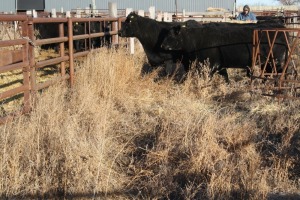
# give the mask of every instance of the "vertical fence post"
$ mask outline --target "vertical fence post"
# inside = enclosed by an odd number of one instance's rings
[[[120,30],[122,26],[122,19],[120,18],[118,18],[118,30]],[[117,42],[119,46],[120,43],[120,39],[118,36],[118,41]]]
[[[138,15],[144,17],[145,15],[145,14],[144,10],[138,10]]]
[[[89,20],[88,23],[88,33],[89,35],[88,42],[89,40],[88,44],[88,48],[90,52],[92,48],[93,48],[91,34],[92,33],[91,30],[91,23],[94,23]]]
[[[154,19],[155,19],[155,8],[156,7],[152,6],[150,7],[149,8],[149,18]]]
[[[68,18],[68,38],[69,54],[69,64],[70,82],[70,86],[73,87],[74,85],[74,59],[73,42],[73,23],[72,18]]]
[[[31,94],[31,98],[33,99],[36,94],[37,91],[36,86],[37,82],[36,81],[36,74],[35,61],[35,57],[34,46],[32,45],[29,45],[29,50],[28,52],[29,56],[30,72],[30,76]],[[34,45],[35,40],[34,33],[34,26],[32,17],[28,16],[28,29],[27,33],[30,40],[34,42],[33,43]]]
[[[168,22],[172,22],[172,15],[170,14],[171,13],[165,12],[163,13],[164,17],[163,16],[164,20],[162,21]]]
[[[187,21],[185,19],[186,13],[184,8],[182,11],[182,20],[181,21],[183,22]]]
[[[88,40],[90,40],[90,34],[88,30],[89,38],[88,39],[84,39],[84,51],[85,51],[89,48],[90,51],[90,47],[88,46],[89,44],[88,45]],[[87,34],[87,28],[91,29],[90,28],[89,26],[90,22],[91,21],[86,22],[85,20],[84,24],[83,29],[84,27],[84,34]]]
[[[71,16],[71,12],[70,11],[66,11],[66,18],[72,17]]]
[[[52,9],[51,10],[51,17],[53,18],[57,18],[56,11],[56,9],[54,8]]]
[[[163,21],[163,16],[161,12],[160,12],[157,14],[156,21],[162,22],[160,21]]]
[[[65,54],[65,49],[64,42],[62,42],[59,44],[60,52],[60,57],[63,57]],[[59,26],[59,37],[64,37],[64,23],[60,23]],[[65,61],[63,61],[62,63],[61,61],[60,68],[61,66],[60,72],[61,70],[61,76],[64,77],[65,75]]]
[[[109,13],[110,17],[115,18],[119,17],[117,15],[117,4],[112,2],[109,2],[109,6],[108,4],[109,9]],[[118,39],[118,35],[113,35],[112,38],[112,45],[118,44],[117,43]],[[118,27],[118,26],[117,22],[112,22],[112,31],[117,31]]]
[[[23,84],[26,88],[26,91],[24,91],[24,105],[23,112],[26,113],[30,111],[31,110],[30,95],[30,65],[23,67],[22,72],[23,70]],[[29,44],[27,41],[22,47],[22,57],[23,62],[27,62],[29,58],[28,52],[29,48]],[[22,22],[22,36],[24,37],[28,37],[28,18],[27,20]]]

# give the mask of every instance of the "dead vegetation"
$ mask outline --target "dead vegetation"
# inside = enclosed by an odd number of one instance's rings
[[[0,127],[0,197],[4,199],[49,199],[54,198],[93,199],[266,199],[299,198],[300,188],[300,126],[299,101],[283,101],[279,104],[277,100],[250,93],[248,79],[231,73],[232,83],[228,85],[217,75],[209,82],[206,72],[192,71],[184,84],[175,84],[169,79],[154,82],[155,72],[144,76],[140,75],[141,67],[146,60],[141,50],[133,56],[127,54],[125,49],[111,51],[101,49],[91,53],[83,63],[76,66],[76,86],[71,89],[62,84],[57,85],[39,94],[34,104],[34,109],[30,115],[21,117]]]

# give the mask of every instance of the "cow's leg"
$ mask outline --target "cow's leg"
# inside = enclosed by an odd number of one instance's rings
[[[166,71],[165,66],[161,67],[157,66],[152,66],[152,65],[148,63],[144,63],[141,70],[141,76],[146,76],[144,75],[150,74],[156,70],[157,70],[157,77],[154,78],[154,82],[158,82],[159,81],[163,78],[167,76],[167,75]]]
[[[252,77],[253,73],[251,68],[247,66],[246,71],[247,78],[248,76],[249,78]]]
[[[80,41],[78,40],[74,40],[74,46],[76,51],[80,51]]]
[[[230,84],[228,83],[230,83],[227,70],[226,68],[223,68],[219,70],[218,73],[219,74],[222,76],[223,76],[224,80],[225,78],[226,83]]]
[[[217,66],[213,66],[212,69],[211,69],[209,74],[210,78],[212,78],[214,74],[218,71],[218,67]]]
[[[143,76],[147,74],[149,74],[154,71],[157,67],[154,67],[152,66],[148,63],[144,63],[141,70],[141,75]]]
[[[230,83],[228,75],[227,70],[226,68],[221,68],[218,66],[214,66],[210,72],[210,77],[211,79],[216,72],[220,75],[225,79],[226,83]]]
[[[185,80],[186,76],[186,72],[187,73],[184,66],[181,62],[177,62],[175,63],[172,61],[168,61],[167,60],[165,69],[167,76],[168,76],[172,77],[177,83],[181,83]]]

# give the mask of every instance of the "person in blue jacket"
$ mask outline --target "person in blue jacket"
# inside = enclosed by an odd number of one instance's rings
[[[238,15],[237,20],[248,21],[256,21],[257,19],[256,20],[256,15],[254,13],[250,12],[250,7],[247,5],[246,4],[243,8],[243,12]]]

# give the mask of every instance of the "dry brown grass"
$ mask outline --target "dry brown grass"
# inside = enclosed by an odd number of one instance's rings
[[[93,199],[257,199],[298,198],[300,190],[300,128],[299,101],[283,101],[280,105],[276,100],[249,93],[248,86],[248,78],[233,82],[228,86],[221,77],[215,76],[212,81],[207,80],[206,73],[191,73],[183,84],[174,84],[170,79],[154,82],[155,73],[140,77],[141,67],[145,60],[143,52],[139,51],[134,56],[128,55],[123,48],[113,52],[102,49],[91,53],[83,63],[76,66],[76,86],[71,89],[62,84],[50,88],[38,96],[32,113],[28,116],[22,116],[14,121],[0,127],[0,197],[8,199],[56,198]]]

